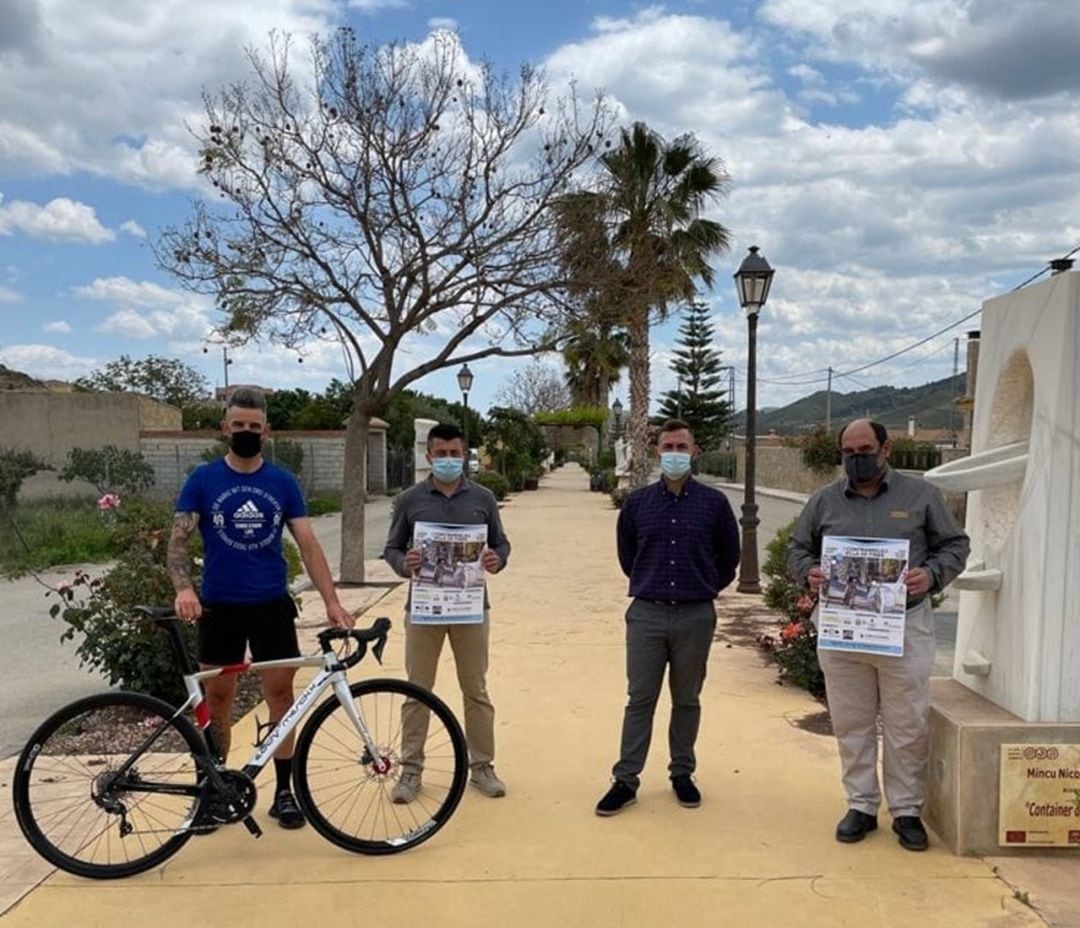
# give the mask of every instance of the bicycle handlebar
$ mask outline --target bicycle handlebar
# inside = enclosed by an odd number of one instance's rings
[[[352,653],[339,658],[346,669],[353,666],[365,656],[368,643],[373,642],[372,653],[381,665],[383,651],[385,647],[388,634],[392,624],[390,618],[380,617],[368,628],[362,630],[337,628],[325,629],[316,636],[324,653],[332,650],[332,640],[352,639],[357,645]]]
[[[360,630],[354,629],[328,628],[319,633],[317,637],[323,653],[331,651],[333,640],[352,639],[357,646],[351,654],[338,657],[346,668],[356,665],[366,654],[368,643],[373,642],[372,653],[380,664],[392,622],[389,618],[379,617],[369,628]],[[133,612],[151,621],[168,632],[186,673],[193,673],[198,669],[189,654],[180,633],[181,620],[176,616],[173,607],[136,606]]]

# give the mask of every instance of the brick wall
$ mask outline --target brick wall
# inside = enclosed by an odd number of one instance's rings
[[[175,496],[187,475],[194,467],[203,462],[202,454],[217,444],[217,432],[142,432],[140,445],[143,456],[154,467],[156,476],[155,492],[163,496]],[[300,482],[308,496],[342,490],[345,470],[345,431],[306,432],[284,431],[276,433],[277,438],[299,443],[304,451]],[[368,492],[375,494],[385,494],[387,490],[385,430],[370,430],[368,441]],[[273,461],[272,445],[267,452],[267,457]]]

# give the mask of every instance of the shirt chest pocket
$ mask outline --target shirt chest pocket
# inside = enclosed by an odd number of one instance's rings
[[[923,509],[912,509],[900,507],[892,507],[886,512],[883,521],[883,527],[886,537],[909,538],[921,530],[925,522],[925,515]]]

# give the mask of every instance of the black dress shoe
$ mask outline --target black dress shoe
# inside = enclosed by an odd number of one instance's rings
[[[628,806],[636,803],[636,790],[625,783],[616,780],[609,790],[598,803],[595,810],[597,815],[606,817],[616,815]]]
[[[845,843],[854,843],[860,841],[869,833],[878,829],[876,817],[851,808],[837,826],[836,831],[836,840]]]
[[[898,835],[900,845],[907,850],[916,851],[922,851],[928,848],[928,837],[925,827],[918,816],[901,816],[893,819],[892,830]]]
[[[698,808],[701,804],[701,794],[689,775],[678,775],[671,779],[672,787],[678,802],[681,806],[689,808]]]

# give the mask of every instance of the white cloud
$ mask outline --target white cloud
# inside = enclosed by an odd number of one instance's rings
[[[10,288],[0,285],[0,303],[14,303],[22,301],[22,295],[18,292]]]
[[[134,220],[127,220],[121,224],[119,228],[133,237],[140,239],[145,239],[147,235],[146,231],[139,223]]]
[[[982,94],[1008,99],[1028,99],[1080,89],[1080,23],[1075,5],[1057,0],[1026,0],[1021,4],[1005,0],[765,0],[759,14],[775,27],[795,32],[811,41],[811,53],[829,61],[854,61],[869,70],[883,72],[898,81],[908,81],[920,71],[938,84],[960,84]]]
[[[374,13],[382,9],[400,9],[408,6],[407,0],[348,0],[348,6],[353,9],[357,9],[365,13]]]
[[[71,324],[61,320],[47,323],[42,327],[45,332],[57,334],[69,334],[72,330]]]
[[[436,30],[442,29],[457,30],[459,25],[456,19],[449,17],[433,17],[428,19],[427,24],[429,29]]]
[[[148,281],[135,281],[123,276],[107,278],[100,278],[87,285],[74,288],[75,295],[85,299],[114,304],[118,307],[97,326],[97,331],[139,339],[164,338],[205,338],[213,328],[210,319],[213,303],[208,297],[175,289],[169,289]]]
[[[73,379],[87,374],[97,366],[97,360],[91,357],[77,355],[50,345],[34,344],[19,344],[0,347],[0,363],[38,379]]]
[[[115,234],[100,224],[92,207],[65,197],[55,198],[43,206],[25,201],[14,201],[5,204],[0,193],[0,235],[9,235],[15,232],[22,232],[35,238],[58,242],[100,244],[115,240]]]
[[[343,7],[335,0],[162,0],[149,4],[134,0],[88,5],[82,0],[42,0],[24,7],[22,25],[9,31],[7,20],[0,43],[0,114],[0,174],[93,172],[149,186],[195,186],[195,143],[187,128],[200,122],[202,89],[216,90],[249,73],[245,47],[265,48],[271,29],[295,34],[298,53],[304,51],[307,35],[325,34],[342,19]]]

